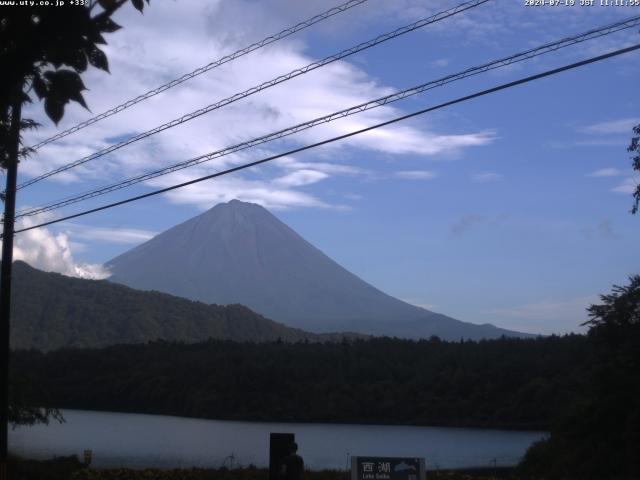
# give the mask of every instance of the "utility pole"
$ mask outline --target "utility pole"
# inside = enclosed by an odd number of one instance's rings
[[[5,206],[3,221],[2,252],[0,274],[0,391],[0,480],[7,480],[9,400],[8,394],[9,382],[10,332],[10,307],[15,209],[17,174],[21,117],[21,97],[18,93],[14,100],[11,112],[11,124],[9,128],[8,143],[7,176],[4,202]]]

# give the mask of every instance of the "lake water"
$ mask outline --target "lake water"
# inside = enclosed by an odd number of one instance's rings
[[[224,464],[268,466],[269,432],[290,432],[295,434],[299,449],[309,469],[346,469],[349,455],[426,457],[427,469],[487,466],[511,466],[516,464],[531,444],[544,437],[545,432],[523,432],[476,429],[405,426],[322,424],[289,424],[207,420],[165,416],[62,410],[67,423],[59,424],[54,421],[48,426],[19,427],[9,433],[9,447],[11,452],[28,458],[50,458],[54,456],[77,454],[81,459],[84,448],[93,450],[93,467],[123,466],[136,468],[151,467],[218,467]]]

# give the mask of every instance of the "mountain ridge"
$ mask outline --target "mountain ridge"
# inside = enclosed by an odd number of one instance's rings
[[[212,339],[231,340],[241,342],[266,342],[282,340],[286,342],[309,341],[313,342],[338,341],[344,338],[362,338],[358,335],[342,334],[319,335],[288,327],[264,317],[241,305],[209,305],[159,292],[145,292],[102,280],[86,280],[38,270],[21,261],[15,261],[13,267],[11,343],[13,349],[33,349],[45,351],[67,348],[95,348],[118,344],[142,343],[159,340],[195,343]]]

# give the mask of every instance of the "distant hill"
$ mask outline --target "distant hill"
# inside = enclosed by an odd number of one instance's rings
[[[11,344],[13,349],[36,349],[45,351],[68,347],[99,347],[116,344],[145,342],[159,339],[191,343],[200,342],[210,338],[255,342],[283,340],[289,342],[308,340],[317,341],[341,339],[341,335],[316,335],[271,321],[241,305],[218,306],[205,304],[157,292],[143,292],[110,282],[79,279],[37,270],[22,262],[14,262],[13,274]]]
[[[502,336],[529,336],[524,334],[499,328],[489,324],[479,325],[468,323],[406,303],[384,293],[343,268],[259,205],[232,200],[172,228],[106,263],[113,274],[109,280],[143,290],[156,290],[207,303],[226,304],[242,304],[266,316],[291,326],[313,332],[354,331],[370,334],[415,338],[427,338],[434,334],[447,340],[494,338]]]

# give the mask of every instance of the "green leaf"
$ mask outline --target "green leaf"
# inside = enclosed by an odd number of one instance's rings
[[[88,57],[89,62],[95,67],[109,72],[108,61],[106,55],[97,47],[93,46],[90,50]]]
[[[144,5],[144,1],[142,0],[131,0],[134,7],[141,12],[143,11]]]
[[[105,10],[113,7],[115,3],[115,0],[98,0],[99,5]]]
[[[71,95],[70,99],[75,101],[81,105],[86,109],[89,110],[89,109],[84,99],[82,94],[79,91],[72,96]]]
[[[51,71],[45,72],[45,77],[49,82],[49,86],[46,97],[45,108],[49,105],[47,112],[51,119],[57,123],[59,120],[58,114],[62,115],[64,112],[64,106],[71,100],[75,101],[84,107],[88,108],[81,92],[86,89],[83,82],[78,73],[72,70],[65,69],[63,70]]]
[[[53,90],[63,98],[70,98],[73,93],[82,91],[86,89],[80,75],[74,71],[65,69],[53,72],[49,77],[51,82],[50,86],[50,90]]]
[[[73,67],[77,72],[82,73],[85,71],[88,65],[87,57],[82,49],[76,51],[69,56],[66,62],[69,66]]]
[[[86,89],[82,80],[78,73],[70,70],[61,70],[57,72],[55,85],[59,90],[63,100],[66,102],[73,100],[81,104],[84,108],[88,108],[81,92]]]
[[[46,113],[53,122],[57,125],[59,121],[60,121],[64,114],[64,107],[65,103],[60,101],[60,99],[50,96],[45,99],[45,103],[44,107]]]
[[[38,72],[34,76],[32,84],[35,92],[39,99],[41,99],[47,95],[48,88],[46,83]]]
[[[20,130],[28,130],[35,129],[41,126],[39,123],[31,119],[22,119],[20,125]]]
[[[101,32],[110,33],[114,32],[122,28],[121,26],[116,23],[108,17],[102,17],[95,21],[97,27]]]
[[[87,37],[89,41],[93,44],[97,44],[106,45],[107,43],[103,36],[96,30],[92,28],[92,31],[88,32]],[[87,56],[88,56],[91,49],[96,47],[94,45],[90,45],[86,50],[87,52]]]

